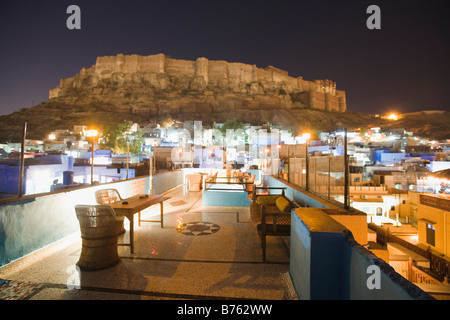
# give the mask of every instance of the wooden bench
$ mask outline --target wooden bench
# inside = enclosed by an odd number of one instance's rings
[[[283,187],[255,187],[253,193],[253,201],[250,205],[250,214],[252,222],[255,226],[261,241],[262,255],[263,262],[266,260],[266,236],[290,236],[291,228],[291,209],[300,207],[297,203],[286,197]],[[277,189],[282,191],[281,194],[257,194],[256,191],[262,189]],[[281,196],[284,200],[278,200]],[[280,207],[284,208],[284,210],[280,210]]]

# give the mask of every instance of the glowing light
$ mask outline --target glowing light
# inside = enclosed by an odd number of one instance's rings
[[[177,220],[177,224],[176,229],[177,231],[181,231],[183,226],[183,222],[181,217],[178,217]]]
[[[391,113],[388,117],[387,119],[395,121],[398,120],[398,115],[394,113]]]
[[[88,137],[96,137],[98,135],[98,131],[96,130],[86,130],[85,132],[85,136]]]
[[[48,139],[51,140],[55,140],[56,138],[55,134],[49,134]]]
[[[311,134],[307,132],[305,133],[303,133],[302,136],[305,140],[309,140],[311,138]]]

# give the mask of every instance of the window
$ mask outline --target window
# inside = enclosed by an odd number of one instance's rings
[[[382,216],[383,210],[381,207],[377,207],[376,210],[376,215],[378,216]]]
[[[395,211],[395,206],[391,206],[391,210],[390,208],[391,211]]]
[[[431,246],[435,246],[435,229],[432,224],[427,224],[426,227],[427,225],[426,235],[426,239],[427,243],[431,245]]]

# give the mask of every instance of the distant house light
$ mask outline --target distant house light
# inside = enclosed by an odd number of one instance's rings
[[[389,121],[390,120],[391,120],[395,121],[398,120],[398,114],[392,113],[388,116]]]

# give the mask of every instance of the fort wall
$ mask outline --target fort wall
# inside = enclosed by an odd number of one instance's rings
[[[254,65],[218,60],[209,60],[203,56],[194,61],[169,58],[163,54],[159,54],[147,56],[119,54],[115,56],[98,57],[95,64],[90,68],[84,68],[74,77],[61,79],[59,87],[50,90],[49,99],[60,98],[70,93],[70,89],[77,88],[86,88],[98,86],[102,81],[110,81],[116,84],[125,85],[136,84],[145,81],[157,89],[194,90],[218,89],[232,93],[248,94],[250,98],[261,97],[265,95],[278,96],[294,93],[303,93],[308,95],[304,107],[323,110],[345,112],[346,108],[345,91],[336,90],[336,83],[330,80],[320,80],[308,81],[300,77],[292,77],[286,71],[270,66],[263,68],[259,68]],[[278,97],[282,103],[286,102],[286,98]],[[292,102],[288,107],[292,107]]]

